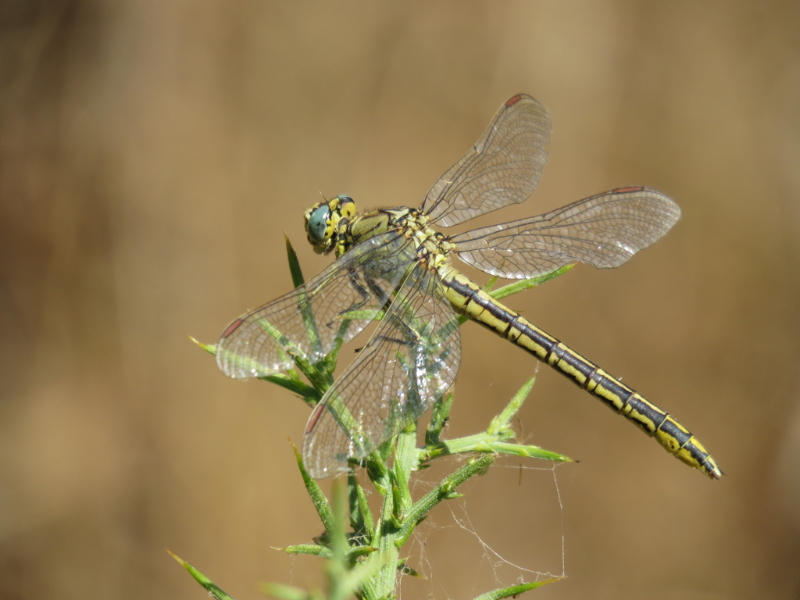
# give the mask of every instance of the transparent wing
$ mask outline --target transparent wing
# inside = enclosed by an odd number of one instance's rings
[[[612,268],[620,266],[640,250],[649,246],[663,236],[679,219],[681,212],[677,204],[664,194],[645,187],[630,187],[617,189],[581,200],[543,215],[465,232],[451,238],[461,259],[487,273],[510,279],[529,278],[544,274],[570,263],[581,262],[600,268]]]
[[[430,216],[432,222],[444,227],[449,227],[509,205],[522,202],[532,194],[538,185],[547,156],[546,146],[549,142],[552,121],[546,108],[530,96],[518,94],[505,103],[475,146],[455,164],[432,186],[420,208],[421,212]]]
[[[416,266],[394,299],[390,308],[368,343],[350,366],[327,392],[309,419],[304,438],[303,453],[305,466],[314,478],[326,477],[347,468],[347,458],[364,457],[426,411],[437,398],[448,390],[454,381],[459,367],[461,348],[457,317],[446,298],[437,276],[432,274],[423,266]]]
[[[388,232],[369,239],[352,249],[304,285],[273,301],[234,320],[223,333],[217,345],[216,359],[218,367],[227,376],[238,379],[267,376],[293,367],[292,354],[303,355],[313,364],[330,352],[338,335],[347,341],[359,333],[372,320],[366,316],[352,320],[346,330],[342,330],[345,317],[352,311],[370,311],[382,308],[398,285],[409,264],[416,256],[410,241],[394,232]]]

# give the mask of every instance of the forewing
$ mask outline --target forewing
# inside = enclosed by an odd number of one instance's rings
[[[309,419],[304,438],[303,453],[305,466],[314,478],[325,477],[346,469],[348,458],[365,456],[423,414],[454,382],[460,362],[460,337],[457,318],[437,278],[420,265],[414,269],[395,298],[390,309],[367,344],[350,366],[327,392]]]
[[[681,213],[677,204],[661,192],[643,187],[617,189],[581,200],[544,215],[469,231],[451,238],[461,259],[487,273],[510,279],[530,278],[544,274],[571,263],[582,262],[600,268],[613,268],[622,265],[637,252],[658,240],[677,222]]]
[[[219,369],[230,378],[242,379],[276,374],[293,366],[292,355],[301,356],[313,364],[331,351],[339,334],[346,341],[358,334],[372,320],[362,312],[343,332],[343,322],[356,311],[374,311],[380,309],[390,297],[415,254],[409,240],[392,231],[369,239],[352,249],[304,285],[273,301],[234,320],[223,333],[217,345],[216,359]]]
[[[438,179],[429,191],[420,209],[423,214],[429,215],[432,221],[443,227],[451,226],[509,205],[522,202],[532,194],[538,185],[547,156],[545,146],[549,143],[551,120],[547,109],[536,100],[526,95],[516,95],[504,104],[478,142],[471,150]]]

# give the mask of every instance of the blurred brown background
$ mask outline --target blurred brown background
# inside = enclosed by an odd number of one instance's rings
[[[266,383],[228,381],[186,335],[213,343],[229,319],[291,289],[282,234],[294,241],[308,275],[330,262],[305,247],[301,214],[321,196],[347,192],[364,206],[418,205],[429,185],[475,141],[505,98],[526,91],[547,105],[555,122],[549,164],[535,199],[481,221],[479,225],[538,213],[613,187],[642,183],[666,191],[682,205],[684,218],[666,238],[616,272],[582,268],[508,303],[676,415],[708,446],[729,476],[715,483],[680,464],[631,426],[549,369],[542,369],[519,425],[526,440],[582,460],[558,467],[507,460],[466,487],[466,499],[440,507],[422,528],[409,563],[429,578],[403,581],[405,597],[465,598],[542,573],[567,574],[566,580],[531,593],[542,598],[800,598],[800,64],[800,6],[795,2],[303,2],[4,0],[0,10],[0,598],[204,598],[205,594],[163,550],[169,547],[239,599],[259,598],[258,581],[319,585],[319,561],[290,558],[272,548],[308,541],[321,530],[295,469],[287,436],[299,444],[308,410],[290,394]],[[535,360],[479,327],[467,325],[450,435],[477,432],[533,371]]]

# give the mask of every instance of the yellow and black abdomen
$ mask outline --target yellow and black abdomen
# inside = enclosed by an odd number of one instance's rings
[[[690,466],[699,469],[711,478],[719,479],[723,473],[715,461],[696,438],[690,432],[667,413],[601,369],[596,365],[492,298],[465,276],[454,270],[443,275],[442,280],[447,289],[447,297],[457,311],[482,324],[531,353],[542,362],[554,368],[656,439],[671,454]]]

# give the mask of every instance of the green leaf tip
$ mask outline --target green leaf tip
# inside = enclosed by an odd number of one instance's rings
[[[337,527],[336,517],[332,507],[325,496],[316,480],[312,478],[306,469],[303,460],[301,451],[289,440],[297,461],[298,468],[307,491],[320,519],[328,532]]]
[[[510,421],[517,413],[532,390],[536,379],[536,372],[538,372],[538,365],[537,363],[536,371],[533,376],[521,387],[501,413],[494,418],[487,429],[487,433],[492,434],[496,434],[509,425]]]
[[[212,355],[216,355],[216,344],[208,344],[201,342],[192,336],[186,336],[194,343],[202,349]]]
[[[568,264],[558,269],[533,278],[517,281],[500,288],[487,292],[496,300],[500,300],[511,295],[527,290],[540,285],[550,280],[569,272],[576,264]]]
[[[299,544],[285,547],[286,548],[276,548],[274,549],[279,550],[291,555],[303,555],[322,556],[328,558],[332,555],[329,549],[323,546],[316,544]]]
[[[235,600],[204,575],[196,569],[176,555],[167,549],[166,551],[189,572],[196,581],[209,592],[210,595],[217,600]]]
[[[295,288],[302,286],[305,282],[305,281],[296,252],[295,252],[288,236],[284,234],[285,241],[288,261],[293,284]]]
[[[562,577],[555,577],[550,579],[534,582],[530,582],[495,590],[479,596],[473,600],[498,600],[510,597],[515,597],[524,592],[529,591],[550,583],[553,583],[562,579]]]
[[[493,442],[491,445],[492,451],[497,453],[528,458],[533,458],[555,462],[578,462],[565,455],[555,452],[543,449],[537,446],[512,443],[498,442]]]

